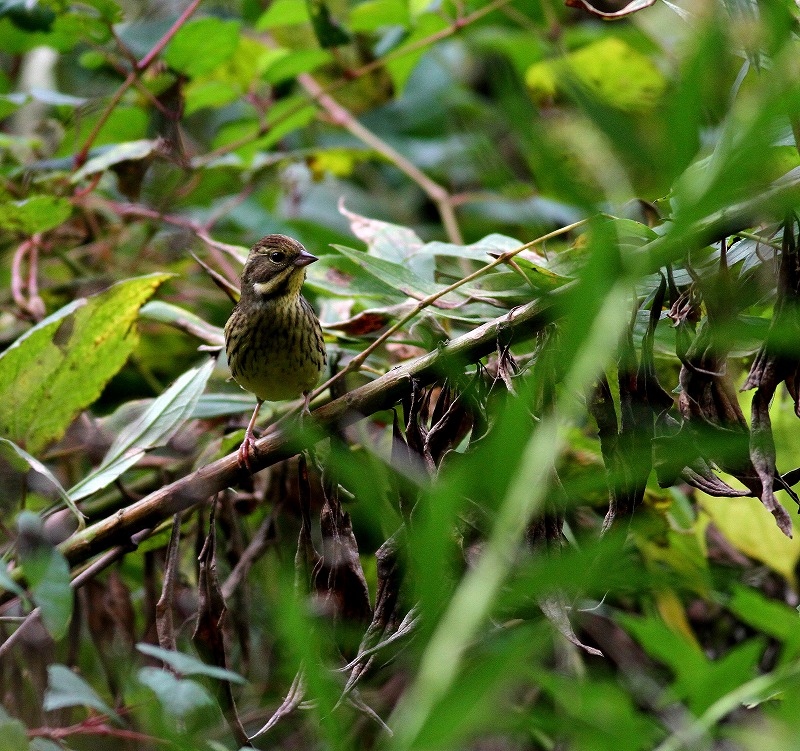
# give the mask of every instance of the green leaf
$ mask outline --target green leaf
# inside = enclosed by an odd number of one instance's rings
[[[72,211],[72,205],[67,199],[50,196],[41,195],[20,201],[14,201],[0,204],[0,228],[13,232],[28,235],[45,232],[62,224],[70,215]]]
[[[108,148],[103,149],[102,153],[88,160],[71,178],[71,183],[76,183],[90,175],[107,170],[111,166],[124,162],[142,160],[154,154],[157,148],[157,141],[144,139],[126,143],[122,143]]]
[[[413,32],[393,54],[399,55],[386,63],[386,68],[392,80],[398,97],[401,95],[411,74],[423,55],[427,52],[428,48],[423,47],[401,55],[400,51],[413,45],[446,28],[449,23],[437,13],[426,13],[420,16]],[[411,15],[415,15],[413,9]]]
[[[20,585],[15,582],[8,573],[5,566],[0,566],[0,587],[7,591],[12,593],[21,598],[26,599],[27,595]]]
[[[768,599],[756,589],[735,584],[730,600],[726,604],[726,608],[737,616],[742,621],[758,631],[769,635],[783,642],[785,646],[778,664],[785,664],[796,659],[800,651],[800,612],[782,602]]]
[[[251,413],[256,405],[256,398],[248,394],[205,394],[200,397],[192,415],[192,419],[211,419],[229,415]]]
[[[179,679],[166,670],[150,667],[146,667],[139,670],[137,675],[140,682],[155,693],[166,713],[178,719],[184,720],[191,715],[200,712],[206,713],[217,709],[216,703],[202,685],[191,679]]]
[[[402,26],[408,26],[410,22],[409,10],[405,0],[367,0],[351,10],[349,26],[355,32],[372,32],[389,25]]]
[[[282,27],[308,23],[310,19],[308,7],[305,3],[298,0],[274,0],[266,11],[260,17],[256,23],[256,30],[261,31]]]
[[[40,610],[42,623],[55,641],[65,636],[72,615],[73,601],[73,593],[70,583],[70,571],[68,563],[62,554],[48,542],[45,536],[41,518],[29,511],[22,511],[17,520],[19,533],[17,543],[20,565],[34,602]]]
[[[17,719],[11,717],[1,705],[0,707],[0,751],[23,751],[30,748],[27,737],[27,733],[25,725]]]
[[[371,255],[393,262],[402,262],[417,253],[423,247],[423,242],[413,230],[407,227],[363,216],[350,211],[340,202],[339,212],[349,220],[351,230],[353,234],[365,243]]]
[[[89,684],[79,675],[65,665],[56,664],[48,666],[48,687],[44,696],[43,709],[48,712],[64,708],[77,706],[88,707],[121,723],[121,719],[107,703],[103,701]]]
[[[228,82],[215,80],[209,81],[202,81],[194,79],[185,88],[185,115],[190,115],[205,107],[220,108],[236,100],[240,93],[239,87]]]
[[[241,25],[238,21],[225,21],[215,18],[205,18],[189,22],[177,32],[165,50],[164,57],[170,67],[191,77],[199,76],[209,73],[233,56],[238,45]]]
[[[438,291],[442,286],[424,280],[402,265],[349,248],[345,246],[333,245],[342,255],[355,263],[368,273],[380,281],[395,287],[404,294],[410,296],[427,296]]]
[[[205,364],[184,373],[160,396],[152,402],[145,412],[121,431],[97,469],[70,489],[69,495],[75,502],[107,486],[140,460],[148,450],[166,443],[192,415],[215,364],[213,360],[208,360]]]
[[[49,443],[61,437],[68,426],[79,412],[95,401],[108,381],[122,368],[138,339],[135,323],[139,308],[170,275],[154,274],[121,282],[93,297],[79,299],[45,319],[20,337],[0,355],[0,432],[35,455]]]
[[[651,656],[667,665],[675,673],[676,680],[672,688],[677,699],[686,699],[691,710],[699,716],[718,699],[753,677],[765,646],[763,639],[754,638],[739,645],[717,660],[711,661],[691,642],[671,630],[657,617],[640,617],[618,614],[617,618],[628,632],[632,634]]]
[[[281,56],[265,68],[262,78],[267,82],[275,84],[291,79],[302,73],[311,72],[320,66],[333,60],[332,54],[324,50],[314,49],[291,51]]]
[[[23,449],[7,439],[0,437],[0,454],[10,455],[9,453],[21,460],[25,471],[31,469],[45,477],[55,488],[62,500],[73,514],[75,515],[80,529],[85,528],[85,517],[79,510],[56,477],[44,464],[29,454]]]
[[[193,656],[178,652],[164,649],[147,643],[139,643],[136,648],[145,655],[159,659],[182,675],[203,675],[240,684],[248,683],[243,677],[234,672],[212,665],[208,665]]]
[[[606,37],[567,54],[563,59],[545,61],[532,65],[526,73],[526,83],[536,99],[546,101],[569,89],[572,82],[576,81],[608,104],[627,112],[638,112],[651,110],[657,106],[666,88],[666,79],[650,58],[634,49],[624,41],[616,37]]]
[[[326,0],[306,0],[306,3],[314,32],[321,47],[325,49],[342,45],[351,42],[351,37],[332,16]]]
[[[421,248],[420,252],[438,256],[444,256],[476,260],[488,263],[492,260],[491,256],[514,250],[524,243],[514,238],[499,234],[493,233],[472,244],[464,246],[436,241],[428,243]]]
[[[190,311],[173,304],[158,300],[150,300],[139,311],[140,317],[168,324],[191,334],[213,346],[224,347],[224,334],[223,329],[209,323]],[[242,248],[245,258],[247,253],[247,248]]]

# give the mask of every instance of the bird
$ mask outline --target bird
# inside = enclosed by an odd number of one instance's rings
[[[317,383],[327,362],[325,346],[320,322],[313,308],[301,293],[306,274],[306,267],[319,259],[293,238],[278,234],[271,234],[259,240],[250,250],[241,275],[241,295],[224,328],[227,360],[233,379],[245,390],[255,394],[257,402],[238,453],[239,467],[252,471],[251,458],[255,443],[254,427],[263,401],[278,401],[304,397],[303,414],[309,414],[310,392]]]

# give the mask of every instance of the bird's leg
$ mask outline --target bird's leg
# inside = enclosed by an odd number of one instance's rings
[[[258,399],[255,409],[247,427],[243,441],[238,452],[238,463],[241,468],[245,468],[252,473],[252,468],[250,464],[250,456],[255,446],[254,429],[255,423],[264,400]]]
[[[303,392],[304,402],[303,407],[301,413],[301,419],[306,416],[310,416],[311,413],[309,408],[311,396],[311,391],[307,391]]]

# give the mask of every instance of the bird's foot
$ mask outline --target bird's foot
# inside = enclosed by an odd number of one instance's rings
[[[238,463],[241,469],[245,469],[252,474],[254,470],[251,464],[251,459],[255,452],[255,438],[253,432],[248,429],[240,446],[238,452]]]

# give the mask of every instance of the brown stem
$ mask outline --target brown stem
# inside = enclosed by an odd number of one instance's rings
[[[146,70],[156,57],[164,48],[172,38],[191,16],[200,4],[201,0],[193,0],[190,4],[146,56],[136,65],[139,72]]]
[[[361,123],[345,108],[324,91],[322,86],[309,74],[299,74],[297,80],[328,114],[335,124],[342,127],[383,156],[418,185],[431,199],[437,206],[450,242],[463,245],[463,239],[456,218],[449,192],[442,186],[429,177],[404,156]]]

